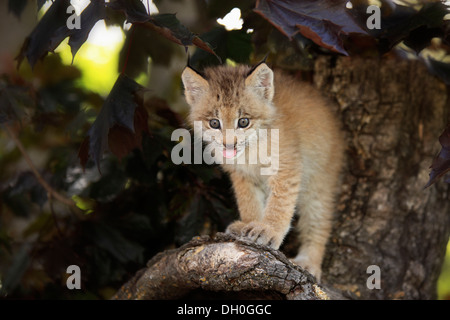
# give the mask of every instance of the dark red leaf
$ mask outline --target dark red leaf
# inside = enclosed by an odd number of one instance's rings
[[[144,116],[139,113],[140,118],[137,121],[139,125],[139,132],[135,129],[136,117],[136,109],[139,105],[139,101],[136,94],[144,88],[133,80],[122,74],[121,74],[116,81],[101,110],[92,126],[88,132],[88,136],[83,143],[80,149],[79,154],[80,161],[83,166],[86,164],[88,157],[92,158],[95,164],[99,167],[100,160],[104,152],[107,151],[109,146],[113,145],[115,151],[121,156],[125,152],[119,141],[117,145],[109,141],[110,129],[116,126],[123,127],[133,134],[139,136],[146,127],[142,122],[147,122],[141,119]],[[121,129],[115,129],[121,133],[125,132]],[[117,133],[113,133],[113,137],[117,137]],[[136,137],[132,138],[140,141],[140,138]],[[123,142],[130,141],[125,139]]]
[[[50,49],[57,41],[56,39],[52,39],[56,30],[66,26],[66,22],[68,17],[66,11],[70,4],[70,0],[55,0],[25,41],[19,54],[16,59],[18,60],[19,67],[24,57],[26,57],[32,68],[38,60],[43,58],[52,49]],[[59,44],[64,38],[63,38],[57,43]]]
[[[148,115],[146,111],[143,107],[139,107],[135,109],[134,122],[134,132],[125,127],[121,125],[116,124],[109,130],[108,139],[109,150],[120,160],[127,155],[133,150],[137,148],[142,148],[142,141],[143,133],[146,132],[148,133]]]
[[[37,61],[45,56],[49,52],[53,52],[65,38],[69,37],[69,44],[72,50],[72,56],[74,57],[77,51],[86,40],[91,30],[98,21],[105,18],[105,5],[104,0],[93,0],[83,11],[80,16],[80,28],[69,29],[67,26],[67,20],[71,15],[67,13],[67,9],[70,5],[70,1],[66,0],[56,0],[48,10],[25,41],[17,58],[19,65],[26,56],[32,68]]]
[[[150,18],[143,4],[140,0],[114,0],[107,4],[108,7],[114,10],[122,11],[125,15],[128,22],[131,23],[144,22],[149,20]]]
[[[220,60],[210,45],[202,40],[187,28],[177,19],[175,14],[165,14],[149,15],[140,0],[116,0],[109,3],[108,7],[112,9],[122,11],[126,16],[128,22],[135,24],[140,24],[145,27],[153,30],[174,43],[185,46],[193,45],[214,55]]]
[[[289,0],[258,0],[254,11],[263,16],[283,33],[291,39],[298,32],[299,32],[319,45],[343,54],[347,54],[342,42],[341,36],[351,33],[357,33],[366,34],[366,31],[361,28],[355,21],[346,6],[347,0],[329,0],[325,1],[305,0],[301,1]]]
[[[16,17],[20,19],[21,15],[27,4],[27,0],[8,0],[8,12],[12,12]]]
[[[86,41],[91,30],[98,21],[105,18],[105,4],[104,0],[93,0],[83,11],[80,15],[80,29],[74,28],[70,29],[65,25],[57,29],[54,33],[51,39],[51,44],[49,50],[52,51],[67,37],[69,37],[68,43],[71,48],[73,59],[81,46]]]
[[[79,30],[75,29],[71,30],[70,38],[68,43],[71,48],[73,59],[79,49],[84,43],[87,39],[91,30],[98,21],[105,18],[105,7],[104,0],[98,0],[92,1],[91,2],[85,10],[84,9],[80,16],[81,21],[80,23],[81,27]]]
[[[419,11],[410,6],[395,5],[389,13],[382,13],[380,22],[381,28],[369,30],[370,35],[378,39],[381,52],[386,52],[390,50],[396,45],[402,41],[408,46],[413,49],[418,53],[429,44],[433,37],[439,37],[443,35],[442,25],[444,21],[444,17],[448,12],[448,7],[445,3],[438,1],[425,3]],[[366,5],[356,5],[353,10],[361,12],[365,12]]]
[[[81,166],[84,168],[85,168],[87,163],[89,159],[89,150],[90,140],[88,135],[83,141],[80,146],[78,153],[78,158],[79,156]]]

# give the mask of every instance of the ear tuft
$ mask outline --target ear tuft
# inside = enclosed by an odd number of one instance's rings
[[[253,88],[257,94],[263,98],[269,100],[267,101],[272,101],[274,93],[273,76],[273,71],[269,68],[265,62],[261,62],[261,63],[254,67],[249,73],[245,81],[246,86]]]
[[[202,75],[191,67],[187,66],[184,70],[181,77],[183,84],[185,88],[185,93],[186,101],[191,105],[195,104],[199,99],[207,91],[209,86],[208,83]]]

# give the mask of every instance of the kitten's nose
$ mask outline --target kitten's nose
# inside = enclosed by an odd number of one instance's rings
[[[230,150],[235,149],[235,144],[225,144],[224,142],[224,146],[225,148]]]

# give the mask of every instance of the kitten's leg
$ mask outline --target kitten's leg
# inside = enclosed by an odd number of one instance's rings
[[[265,195],[261,188],[252,181],[238,173],[234,172],[230,174],[230,175],[237,202],[241,220],[236,221],[230,224],[225,232],[241,235],[243,226],[253,221],[258,221],[262,219],[262,217],[265,199]]]
[[[294,170],[286,170],[282,173],[280,169],[277,174],[269,178],[269,184],[271,191],[268,197],[264,211],[264,216],[261,221],[255,221],[248,224],[242,229],[242,235],[260,244],[268,245],[276,249],[278,249],[290,227],[291,222],[294,212],[300,186],[300,174]]]
[[[300,236],[301,246],[297,255],[293,260],[293,262],[305,268],[320,281],[321,273],[321,266],[326,246],[332,227],[333,211],[335,207],[335,189],[330,183],[332,179],[327,181],[324,179],[321,184],[319,179],[313,179],[302,191],[299,198],[298,205],[300,218],[297,226],[300,232]]]

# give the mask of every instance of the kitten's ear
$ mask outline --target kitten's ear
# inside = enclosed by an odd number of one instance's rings
[[[192,67],[187,66],[184,70],[181,77],[185,88],[185,94],[186,100],[190,105],[195,104],[202,95],[209,89],[209,85],[206,79],[198,72],[191,68]]]
[[[265,99],[272,101],[274,93],[273,72],[264,61],[252,68],[246,78],[245,83],[246,86],[254,88],[258,95],[259,95]]]

